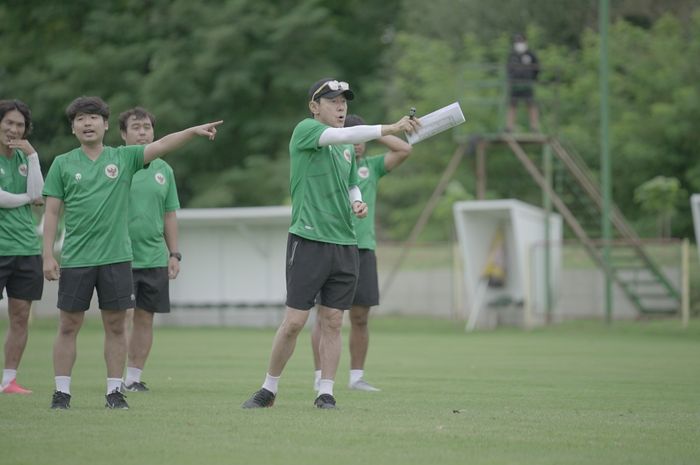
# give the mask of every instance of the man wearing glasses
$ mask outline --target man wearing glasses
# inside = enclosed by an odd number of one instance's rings
[[[286,259],[287,298],[285,316],[274,338],[268,369],[262,388],[254,393],[241,407],[246,408],[271,407],[274,403],[281,374],[294,349],[298,335],[303,328],[318,296],[319,307],[318,314],[320,330],[319,350],[322,375],[314,405],[319,408],[331,409],[336,407],[333,386],[341,351],[341,330],[343,311],[351,308],[358,275],[359,262],[357,245],[352,216],[365,217],[368,211],[360,193],[353,145],[377,139],[383,136],[416,131],[420,121],[406,116],[394,124],[384,125],[361,125],[344,128],[348,100],[355,98],[347,82],[326,78],[313,83],[308,92],[308,108],[312,115],[300,122],[293,131],[290,143],[290,186],[292,202],[292,221],[289,230]]]

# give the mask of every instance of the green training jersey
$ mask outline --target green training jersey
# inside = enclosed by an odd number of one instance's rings
[[[368,215],[364,218],[353,217],[358,243],[358,248],[376,250],[375,219],[376,201],[379,179],[388,173],[384,164],[385,155],[380,155],[367,158],[363,156],[357,164],[357,172],[359,180],[359,186],[362,193],[363,201],[368,205]]]
[[[318,143],[321,135],[329,126],[308,117],[299,123],[294,130],[290,142],[290,187],[292,202],[292,221],[289,231],[306,239],[342,245],[353,245],[357,244],[352,217],[354,217],[348,195],[348,188],[358,183],[353,145],[334,145],[319,147]]]
[[[134,173],[144,167],[144,146],[105,147],[97,159],[93,161],[79,148],[59,156],[53,161],[45,181],[43,195],[62,199],[64,206],[65,238],[61,254],[61,267],[72,267],[95,266],[123,262],[132,260],[132,253],[128,230],[128,207],[130,187]]]
[[[166,244],[164,234],[164,216],[166,212],[171,212],[180,208],[173,170],[166,162],[157,158],[146,167],[135,174],[132,181],[129,202],[129,234],[131,239],[133,254],[132,268],[144,268],[167,267],[169,258],[169,251]]]
[[[36,232],[30,205],[28,204],[23,206],[14,208],[0,208],[0,256],[28,256],[41,254],[41,245]],[[14,194],[23,194],[27,192],[28,161],[26,156],[22,151],[15,149],[10,159],[0,154],[0,189],[6,192]]]

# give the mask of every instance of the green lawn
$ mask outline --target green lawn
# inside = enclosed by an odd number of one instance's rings
[[[348,358],[344,350],[336,388],[339,410],[323,411],[313,408],[312,375],[308,334],[303,334],[296,352],[284,374],[275,408],[244,412],[239,405],[262,383],[273,330],[157,328],[156,341],[144,378],[153,391],[129,394],[130,411],[108,411],[103,408],[105,376],[100,324],[92,320],[80,333],[78,359],[73,375],[71,411],[52,411],[48,408],[53,388],[51,353],[55,322],[34,321],[20,374],[21,383],[35,390],[31,396],[0,395],[0,462],[4,464],[171,464],[471,464],[698,464],[700,458],[700,320],[682,331],[677,321],[617,323],[609,328],[598,322],[579,322],[528,332],[509,329],[465,335],[461,323],[415,319],[377,318],[374,322],[367,379],[384,389],[378,393],[353,392],[346,389]],[[7,322],[1,321],[0,328],[4,334]]]

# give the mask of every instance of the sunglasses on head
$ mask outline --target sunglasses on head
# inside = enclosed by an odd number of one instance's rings
[[[312,96],[311,100],[314,101],[319,93],[325,88],[327,88],[332,91],[336,91],[340,90],[345,91],[349,90],[349,84],[343,81],[331,80],[324,83],[316,90]]]

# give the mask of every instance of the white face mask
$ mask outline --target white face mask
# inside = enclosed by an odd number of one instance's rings
[[[528,47],[526,42],[516,42],[514,45],[514,50],[518,53],[523,53],[527,51]]]

